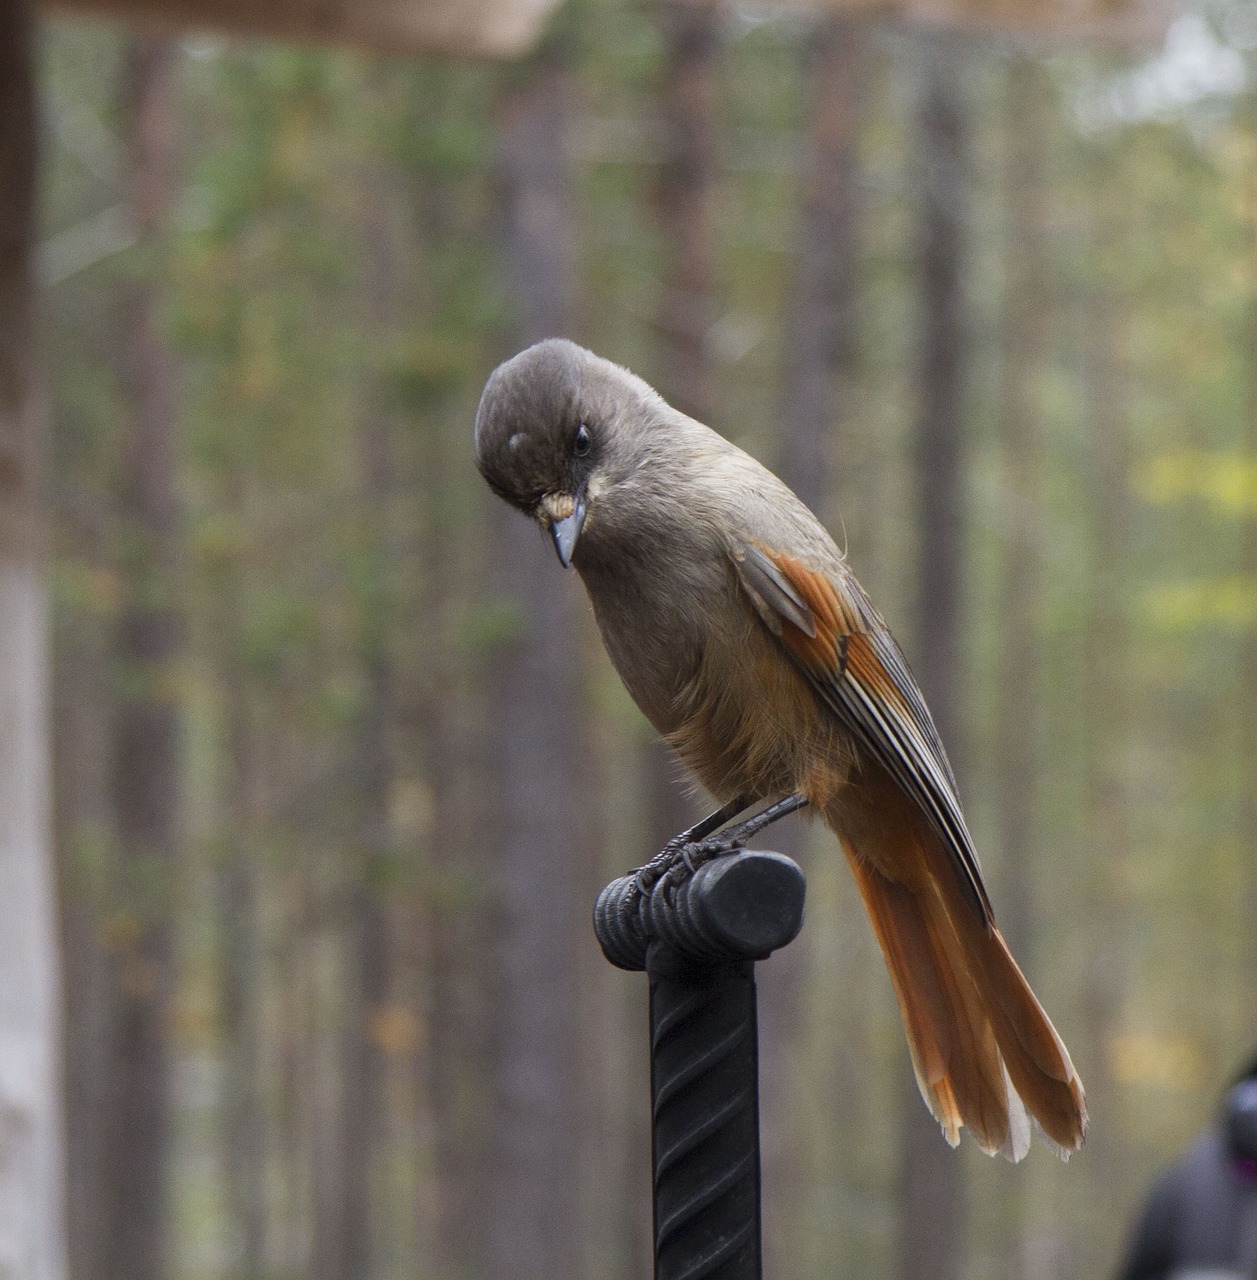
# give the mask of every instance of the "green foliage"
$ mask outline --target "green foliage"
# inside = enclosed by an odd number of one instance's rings
[[[317,602],[304,596],[287,596],[273,589],[257,598],[241,633],[239,641],[240,657],[247,670],[255,675],[274,679],[295,668],[300,669],[312,655],[320,632],[320,620]]]

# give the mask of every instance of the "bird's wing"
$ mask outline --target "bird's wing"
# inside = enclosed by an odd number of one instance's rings
[[[993,916],[973,845],[959,805],[954,777],[941,741],[922,696],[893,637],[854,577],[847,572],[839,583],[826,573],[810,569],[792,556],[749,542],[735,546],[732,555],[738,576],[755,609],[825,703],[916,804],[953,854],[962,889],[976,912],[989,923]]]

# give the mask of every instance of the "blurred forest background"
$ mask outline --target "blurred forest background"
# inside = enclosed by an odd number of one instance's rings
[[[906,648],[940,714],[1000,919],[1089,1088],[1092,1135],[1067,1167],[1040,1146],[1017,1168],[945,1146],[917,1098],[885,969],[836,846],[802,822],[767,841],[805,858],[810,892],[805,934],[761,972],[767,1274],[776,1277],[1103,1277],[1150,1177],[1204,1121],[1257,1034],[1257,13],[1250,0],[1197,0],[1150,46],[1069,44],[762,8],[570,0],[533,56],[514,63],[427,61],[188,36],[175,41],[62,17],[41,28],[44,189],[41,262],[53,426],[55,807],[65,984],[70,1263],[75,1280],[625,1278],[649,1274],[645,982],[603,963],[588,920],[604,881],[643,861],[693,810],[601,652],[578,581],[474,473],[470,427],[486,373],[529,339],[560,331],[631,367],[788,478],[828,521]]]

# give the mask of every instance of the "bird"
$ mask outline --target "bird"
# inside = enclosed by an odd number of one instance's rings
[[[775,813],[807,805],[834,832],[846,856],[891,976],[919,1092],[953,1148],[966,1128],[981,1149],[1018,1162],[1030,1147],[1032,1123],[1063,1159],[1082,1145],[1087,1124],[1084,1090],[1070,1056],[999,932],[945,749],[901,650],[824,525],[778,477],[720,434],[672,407],[642,378],[566,339],[549,337],[500,364],[488,378],[475,414],[476,466],[495,494],[537,522],[551,539],[560,563],[580,575],[608,655],[636,705],[721,808],[686,836],[700,835],[767,800]]]

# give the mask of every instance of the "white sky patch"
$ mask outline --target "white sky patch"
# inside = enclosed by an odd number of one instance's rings
[[[1244,90],[1248,79],[1245,59],[1240,49],[1220,38],[1200,13],[1187,13],[1178,18],[1168,30],[1162,52],[1135,69],[1097,86],[1079,105],[1079,118],[1084,127],[1094,128],[1177,118],[1191,107],[1207,101],[1233,97]]]

